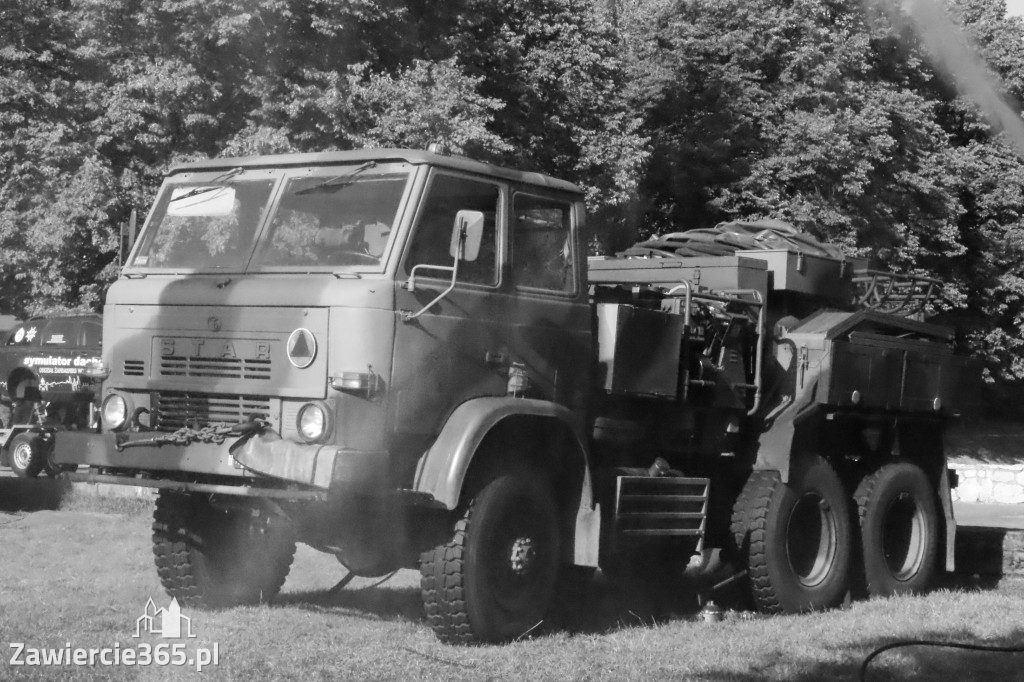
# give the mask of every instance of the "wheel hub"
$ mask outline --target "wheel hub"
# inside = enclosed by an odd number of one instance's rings
[[[800,583],[808,587],[813,587],[824,581],[832,570],[837,550],[837,525],[831,505],[821,496],[811,493],[803,496],[797,503],[791,513],[787,535],[787,554],[792,568]]]
[[[925,555],[925,522],[923,513],[911,495],[902,493],[893,500],[886,512],[884,527],[886,531],[883,541],[883,552],[887,565],[896,579],[901,581],[910,579],[919,571]]]
[[[510,550],[510,567],[513,573],[517,575],[523,575],[529,572],[534,562],[536,555],[536,551],[533,539],[528,537],[518,537],[513,540]]]
[[[22,442],[14,450],[11,454],[11,458],[18,468],[23,469],[27,468],[30,462],[30,448]]]

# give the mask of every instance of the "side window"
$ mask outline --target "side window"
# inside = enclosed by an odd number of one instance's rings
[[[452,231],[456,215],[461,210],[472,210],[484,212],[485,221],[479,254],[476,260],[461,263],[459,267],[459,281],[487,285],[497,285],[498,261],[499,256],[496,218],[499,207],[500,192],[498,185],[452,176],[439,174],[433,177],[412,238],[405,264],[405,273],[409,274],[415,265],[424,264],[447,266],[452,264],[453,259],[449,252]],[[443,276],[434,271],[427,270],[423,276],[436,277]]]
[[[517,287],[535,288],[561,292],[573,292],[575,288],[572,238],[571,234],[572,206],[570,202],[518,193],[514,198],[512,228],[513,233],[512,266],[514,281]]]
[[[76,320],[65,320],[55,319],[47,323],[43,329],[42,336],[42,346],[72,346],[76,344],[77,338],[78,324]]]
[[[94,321],[88,320],[83,323],[82,336],[82,345],[85,347],[100,347],[102,336],[102,325]]]

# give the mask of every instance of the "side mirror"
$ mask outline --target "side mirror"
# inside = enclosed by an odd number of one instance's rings
[[[484,212],[468,210],[459,210],[454,220],[449,253],[451,257],[470,262],[474,262],[478,258],[482,238],[484,223]],[[462,247],[460,252],[460,242]]]

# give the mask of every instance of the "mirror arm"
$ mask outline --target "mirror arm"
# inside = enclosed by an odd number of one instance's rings
[[[416,319],[448,295],[455,287],[458,275],[459,265],[462,259],[465,236],[464,231],[459,240],[455,259],[452,266],[440,266],[425,264],[419,264],[413,267],[408,281],[405,286],[410,292],[415,290],[414,280],[417,269],[429,269],[445,271],[452,271],[451,280],[448,287],[417,312],[413,313],[402,311],[401,316],[403,322],[410,322]]]

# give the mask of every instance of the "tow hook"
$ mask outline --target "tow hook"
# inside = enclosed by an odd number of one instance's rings
[[[236,423],[231,430],[232,435],[240,436],[227,449],[231,456],[253,436],[262,434],[269,424],[268,422],[256,416],[252,416],[248,420]]]
[[[236,435],[246,437],[259,434],[268,426],[268,422],[258,417],[252,416],[248,420],[236,423],[231,429],[232,435]]]

